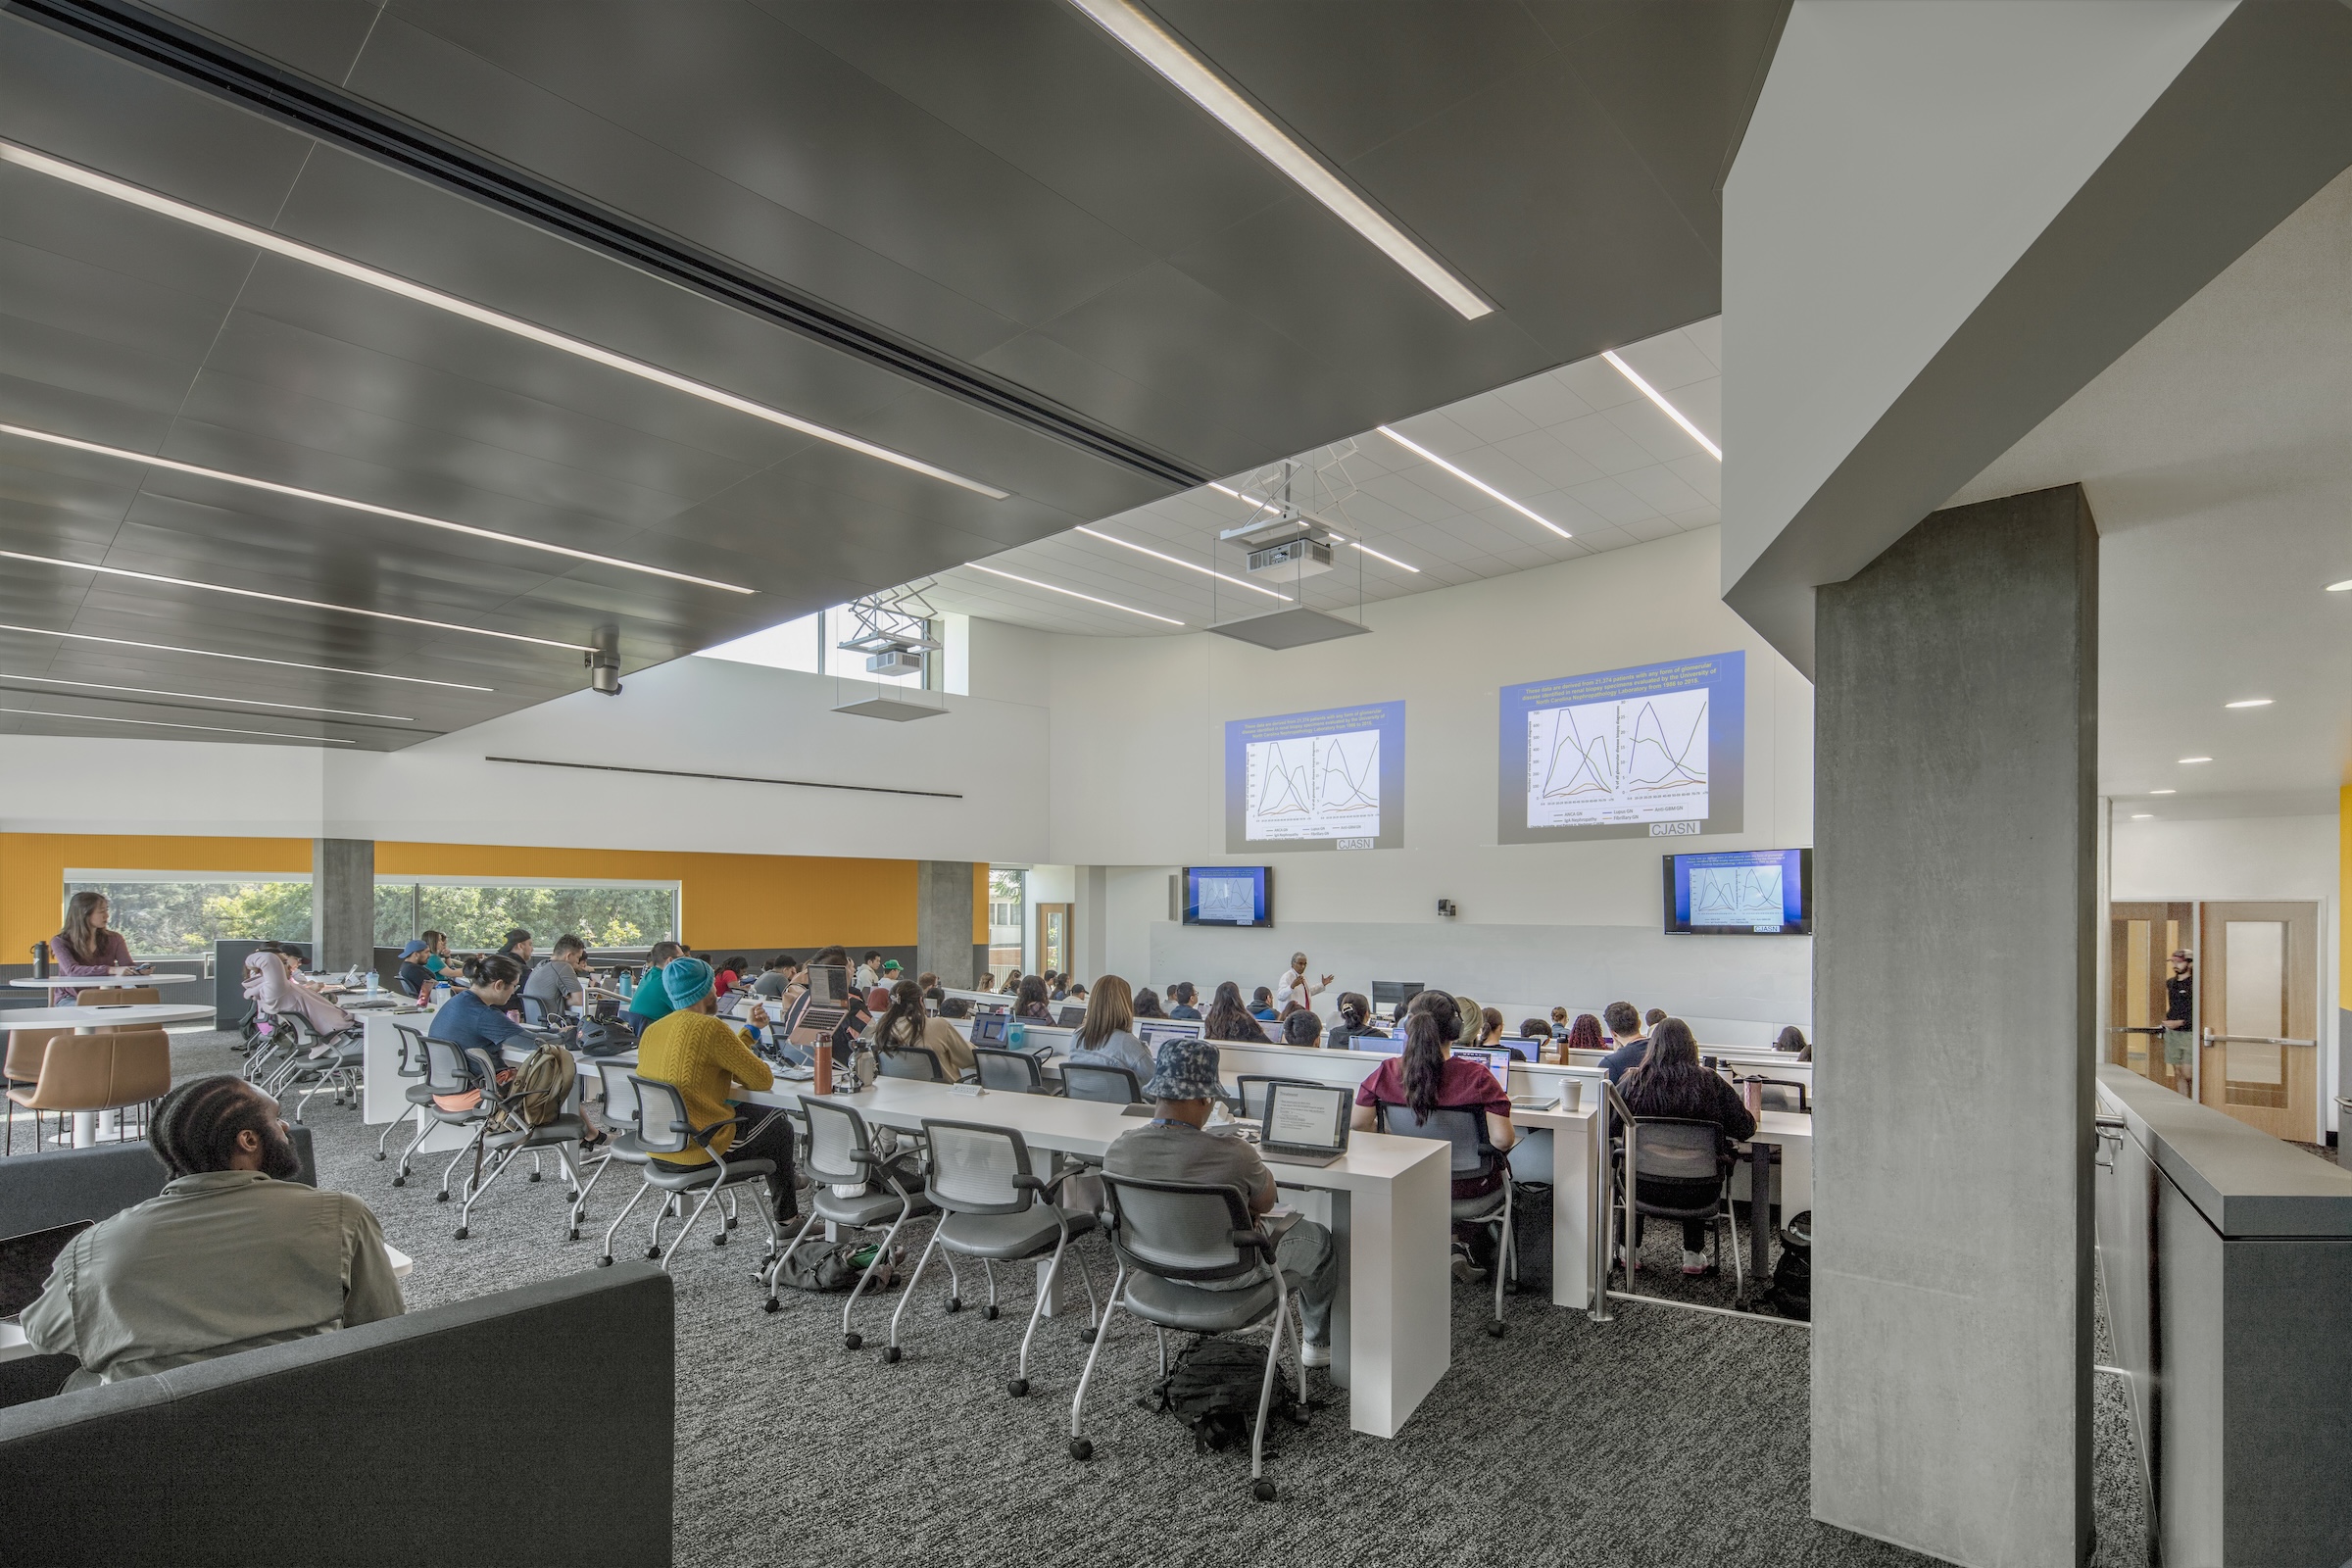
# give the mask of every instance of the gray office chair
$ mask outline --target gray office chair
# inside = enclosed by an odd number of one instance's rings
[[[424,1085],[428,1096],[418,1110],[432,1125],[471,1128],[471,1132],[445,1167],[435,1201],[447,1202],[451,1195],[451,1179],[458,1165],[472,1153],[492,1108],[486,1099],[464,1110],[446,1110],[436,1102],[437,1099],[462,1097],[475,1088],[463,1052],[455,1044],[428,1037],[423,1042],[427,1067]]]
[[[471,1209],[522,1153],[555,1149],[576,1202],[579,1185],[572,1156],[586,1129],[577,1112],[561,1114],[537,1126],[522,1121],[521,1095],[495,1082],[498,1063],[491,1051],[476,1046],[464,1053],[475,1072],[475,1087],[481,1087],[483,1120],[470,1143],[476,1156],[476,1169],[468,1181],[454,1240],[467,1240]],[[485,1154],[491,1161],[486,1177],[481,1168]],[[531,1181],[540,1179],[534,1164]]]
[[[1030,1345],[1071,1239],[1097,1229],[1095,1214],[1063,1208],[1052,1200],[1060,1180],[1050,1181],[1033,1174],[1026,1141],[1015,1130],[957,1121],[926,1119],[922,1124],[931,1162],[925,1197],[942,1214],[892,1317],[885,1362],[900,1360],[899,1322],[934,1251],[981,1259],[983,1266],[1052,1256],[1038,1287],[1009,1393],[1019,1398],[1031,1391],[1026,1371]],[[1096,1326],[1100,1311],[1084,1257],[1078,1259],[1090,1303],[1089,1330]],[[953,1281],[947,1310],[956,1311],[962,1303]],[[985,1316],[996,1316],[993,1271]]]
[[[1482,1109],[1436,1106],[1425,1119],[1409,1105],[1381,1103],[1375,1110],[1380,1130],[1393,1135],[1446,1142],[1451,1146],[1450,1172],[1456,1182],[1498,1170],[1503,1178],[1497,1191],[1472,1198],[1450,1200],[1452,1221],[1497,1227],[1496,1260],[1494,1275],[1494,1313],[1488,1332],[1496,1338],[1504,1334],[1503,1302],[1506,1281],[1516,1276],[1515,1236],[1513,1228],[1513,1181],[1507,1159],[1491,1143]]]
[[[1271,1075],[1246,1075],[1236,1077],[1236,1101],[1240,1107],[1240,1114],[1247,1118],[1263,1119],[1268,1088],[1277,1083],[1313,1088],[1332,1087],[1313,1080],[1302,1080]]]
[[[429,1133],[433,1124],[425,1113],[434,1094],[425,1081],[429,1070],[422,1033],[409,1025],[393,1024],[401,1044],[401,1059],[395,1071],[398,1079],[410,1081],[404,1095],[412,1110],[388,1123],[379,1139],[378,1162],[388,1159],[388,1140],[393,1131],[414,1117],[417,1129],[401,1156],[392,1185],[402,1188],[411,1169],[411,1158]]]
[[[1273,1320],[1251,1446],[1251,1490],[1259,1501],[1274,1501],[1277,1489],[1263,1477],[1263,1441],[1267,1410],[1286,1333],[1294,1333],[1294,1375],[1302,1397],[1306,1386],[1302,1361],[1303,1319],[1293,1312],[1295,1279],[1278,1266],[1276,1239],[1251,1216],[1239,1189],[1219,1184],[1150,1181],[1104,1174],[1106,1228],[1119,1265],[1072,1404],[1069,1446],[1073,1459],[1091,1459],[1094,1446],[1082,1433],[1082,1404],[1111,1321],[1121,1309],[1158,1330],[1160,1375],[1166,1374],[1165,1330],[1207,1336],[1244,1330]],[[1206,1289],[1210,1284],[1245,1280],[1240,1288]]]
[[[577,1242],[590,1195],[613,1162],[643,1167],[651,1157],[637,1132],[640,1102],[628,1063],[599,1060],[593,1063],[601,1085],[607,1140],[587,1179],[574,1197],[566,1239]],[[610,1264],[612,1233],[609,1229],[600,1265]]]
[[[1133,1071],[1121,1066],[1100,1063],[1084,1063],[1065,1059],[1060,1066],[1065,1095],[1069,1100],[1124,1104],[1143,1103],[1141,1088]]]
[[[718,1129],[728,1126],[749,1128],[751,1118],[736,1115],[700,1128],[694,1126],[677,1087],[630,1074],[626,1076],[636,1103],[631,1152],[645,1155],[642,1184],[609,1228],[599,1266],[612,1263],[612,1238],[647,1192],[662,1192],[665,1200],[658,1204],[646,1256],[667,1271],[672,1256],[709,1208],[728,1189],[769,1177],[777,1168],[773,1160],[762,1158],[729,1158],[711,1146]],[[670,1200],[694,1190],[703,1195],[666,1250],[661,1243],[661,1228]],[[698,1147],[711,1156],[705,1164],[667,1165],[656,1162],[662,1156],[676,1156]],[[770,1255],[778,1250],[780,1237],[766,1203],[754,1203],[768,1231]],[[712,1246],[723,1246],[734,1218],[724,1207]]]
[[[936,1054],[927,1047],[916,1045],[876,1046],[877,1065],[881,1077],[931,1082],[952,1082]]]
[[[549,1022],[546,1006],[539,999],[525,996],[518,999],[520,1009],[525,1023],[531,1025],[544,1026]]]
[[[1036,1058],[1028,1053],[991,1047],[973,1047],[978,1082],[989,1091],[1051,1096],[1054,1092],[1045,1081],[1042,1070]]]
[[[884,1236],[845,1302],[841,1319],[844,1348],[860,1348],[863,1338],[850,1327],[854,1309],[907,1219],[936,1212],[926,1193],[908,1191],[891,1165],[875,1152],[862,1116],[832,1097],[801,1096],[808,1131],[808,1174],[812,1187],[810,1215],[767,1271],[767,1312],[779,1311],[778,1282],[782,1265],[819,1221],[858,1230],[885,1229]],[[856,1187],[856,1195],[846,1197],[832,1190],[837,1186]]]
[[[1721,1128],[1712,1122],[1636,1116],[1629,1127],[1627,1175],[1620,1202],[1627,1208],[1624,1236],[1630,1245],[1635,1238],[1634,1216],[1646,1216],[1672,1220],[1700,1219],[1707,1220],[1716,1269],[1720,1269],[1724,1226],[1730,1226],[1738,1296],[1744,1298],[1744,1268],[1739,1245],[1738,1229],[1727,1195],[1730,1164]],[[1713,1191],[1703,1204],[1677,1204],[1642,1198],[1639,1186],[1642,1178],[1713,1184]],[[1626,1246],[1628,1276],[1639,1270],[1639,1246]]]

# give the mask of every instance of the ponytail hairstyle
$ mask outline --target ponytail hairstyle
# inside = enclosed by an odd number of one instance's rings
[[[1411,1015],[1426,1014],[1434,1020],[1442,1040],[1449,1045],[1460,1040],[1463,1017],[1454,996],[1439,991],[1425,990],[1415,994],[1408,1007],[1408,1022]]]
[[[1370,1004],[1360,993],[1343,993],[1338,1002],[1339,1013],[1347,1028],[1352,1031],[1366,1028],[1370,1017]]]
[[[902,980],[892,988],[890,1004],[876,1031],[876,1039],[886,1046],[912,1046],[921,1044],[926,1031],[927,1019],[920,990],[913,980]]]
[[[1404,1028],[1405,1045],[1399,1066],[1407,1103],[1425,1121],[1437,1106],[1447,1054],[1448,1038],[1432,1008],[1409,1013]]]

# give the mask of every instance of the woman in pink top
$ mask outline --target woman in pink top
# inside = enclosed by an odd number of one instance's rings
[[[64,927],[48,944],[55,972],[70,976],[107,976],[135,972],[135,964],[122,934],[106,926],[112,910],[106,896],[92,889],[75,893],[69,903]],[[58,988],[58,996],[77,996],[77,989]]]
[[[1357,1130],[1374,1130],[1380,1106],[1409,1107],[1425,1116],[1435,1108],[1472,1109],[1484,1112],[1489,1139],[1495,1152],[1485,1170],[1452,1180],[1453,1199],[1477,1198],[1494,1192],[1506,1177],[1501,1152],[1516,1143],[1508,1094],[1480,1061],[1450,1056],[1449,1046],[1460,1035],[1461,1013],[1452,996],[1426,990],[1417,996],[1403,1025],[1405,1045],[1401,1055],[1385,1059],[1359,1086],[1351,1123]],[[1454,1238],[1467,1250],[1470,1269],[1492,1268],[1494,1234],[1485,1225],[1457,1225]],[[1462,1259],[1456,1259],[1457,1276],[1462,1273]]]
[[[288,958],[276,942],[266,942],[246,959],[242,994],[267,1012],[297,1014],[318,1034],[331,1035],[357,1026],[355,1016],[292,978]]]

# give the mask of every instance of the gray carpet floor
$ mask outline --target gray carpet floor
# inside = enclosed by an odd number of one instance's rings
[[[1338,1404],[1281,1435],[1274,1505],[1250,1498],[1247,1450],[1199,1454],[1177,1421],[1138,1405],[1154,1373],[1152,1335],[1124,1318],[1113,1331],[1087,1406],[1096,1458],[1082,1465],[1065,1453],[1068,1407],[1086,1349],[1082,1315],[1041,1324],[1025,1400],[1005,1392],[1030,1299],[1027,1281],[1001,1269],[1003,1316],[943,1312],[944,1277],[907,1306],[905,1359],[890,1366],[878,1354],[897,1292],[858,1307],[865,1348],[845,1351],[838,1334],[842,1298],[786,1294],[784,1311],[768,1316],[750,1275],[764,1235],[750,1213],[723,1250],[698,1236],[677,1252],[676,1556],[680,1564],[864,1563],[1449,1563],[1894,1565],[1934,1560],[1808,1519],[1808,1330],[1627,1302],[1607,1325],[1531,1296],[1511,1300],[1507,1338],[1484,1333],[1485,1293],[1457,1286],[1451,1370],[1394,1442],[1352,1435]],[[396,1190],[374,1155],[379,1132],[319,1099],[309,1112],[323,1184],[362,1195],[416,1267],[406,1289],[412,1310],[594,1265],[598,1237],[632,1188],[618,1170],[593,1200],[597,1226],[578,1244],[563,1240],[567,1199],[560,1179],[501,1186],[476,1210],[469,1240],[453,1240],[456,1208],[433,1201],[438,1161]],[[2141,1513],[2120,1394],[2098,1378],[2094,1505],[2103,1566],[2144,1563]],[[1681,1279],[1675,1226],[1649,1235],[1642,1288],[1722,1302],[1729,1281]],[[593,1368],[584,1368],[570,1419],[512,1435],[515,1442],[629,1442],[598,1421]],[[228,1034],[175,1036],[180,1075],[234,1069]],[[1112,1272],[1100,1240],[1085,1244],[1099,1289]],[[593,1504],[581,1511],[580,1554],[593,1560]]]

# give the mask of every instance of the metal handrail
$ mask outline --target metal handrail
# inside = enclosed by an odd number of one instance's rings
[[[1595,1140],[1595,1158],[1599,1167],[1592,1186],[1596,1198],[1596,1209],[1589,1228],[1592,1239],[1591,1267],[1593,1287],[1589,1318],[1594,1322],[1614,1321],[1608,1303],[1608,1278],[1614,1251],[1615,1200],[1614,1187],[1615,1166],[1610,1157],[1610,1122],[1612,1113],[1623,1122],[1626,1140],[1627,1168],[1632,1169],[1636,1136],[1635,1118],[1614,1083],[1604,1077],[1598,1082],[1601,1093],[1599,1137]]]
[[[2274,1037],[2223,1034],[2207,1030],[2204,1037],[2207,1044],[2226,1043],[2243,1043],[2281,1046],[2312,1047],[2319,1043],[2315,1040]]]

